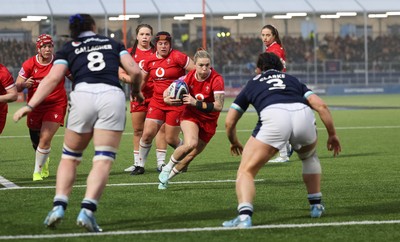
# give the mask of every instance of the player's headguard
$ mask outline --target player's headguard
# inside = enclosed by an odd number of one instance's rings
[[[155,44],[156,43],[161,40],[166,40],[170,42],[171,45],[171,40],[172,38],[170,34],[171,33],[169,33],[165,31],[160,31],[162,32],[158,32],[155,37],[154,40]]]
[[[36,46],[38,50],[46,44],[52,44],[50,45],[54,46],[54,44],[51,36],[47,34],[42,34],[37,38],[36,45]]]

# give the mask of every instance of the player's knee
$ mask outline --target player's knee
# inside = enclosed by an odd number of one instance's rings
[[[74,150],[70,148],[64,143],[63,145],[62,156],[63,159],[67,159],[81,161],[82,159],[82,157],[83,151],[79,150]]]
[[[95,154],[93,158],[93,161],[104,160],[109,160],[113,162],[114,161],[116,157],[117,149],[113,147],[109,146],[96,146],[95,149]]]
[[[321,168],[320,161],[316,153],[316,149],[314,147],[313,149],[307,152],[297,154],[302,161],[303,170],[303,174],[321,174]]]

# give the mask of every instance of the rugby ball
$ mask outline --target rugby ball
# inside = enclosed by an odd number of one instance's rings
[[[174,81],[170,84],[168,92],[169,96],[175,99],[183,99],[183,95],[189,93],[189,89],[186,83],[181,79],[179,79]]]

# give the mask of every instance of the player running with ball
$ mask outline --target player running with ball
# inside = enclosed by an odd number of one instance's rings
[[[189,94],[184,95],[183,100],[171,98],[167,95],[167,91],[164,92],[164,100],[166,104],[177,106],[184,104],[186,107],[181,116],[181,127],[184,137],[184,144],[176,149],[171,156],[168,164],[163,169],[159,176],[160,183],[158,189],[166,189],[169,180],[175,176],[199,154],[204,150],[206,146],[214,135],[216,131],[218,117],[223,108],[224,100],[224,80],[210,65],[211,58],[208,52],[204,50],[198,50],[194,57],[194,61],[196,69],[189,72],[184,80],[189,87]]]

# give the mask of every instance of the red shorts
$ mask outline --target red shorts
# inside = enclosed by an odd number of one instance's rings
[[[149,102],[141,102],[143,103],[135,102],[130,102],[130,113],[137,112],[147,112],[148,110],[148,108]]]
[[[55,105],[49,106],[39,106],[35,108],[32,112],[28,113],[27,118],[27,125],[29,129],[38,130],[40,130],[42,126],[42,123],[46,121],[48,122],[52,122],[59,123],[62,127],[64,124],[64,120],[66,113],[66,106],[53,106]]]
[[[158,120],[162,121],[171,126],[180,126],[180,117],[182,112],[185,107],[184,105],[168,110],[161,109],[150,105],[147,113],[146,118]]]
[[[0,112],[0,134],[1,134],[4,128],[6,123],[7,113]]]
[[[185,116],[181,116],[181,121],[185,120],[190,121],[196,123],[199,128],[199,138],[205,142],[205,143],[209,143],[209,142],[216,132],[217,123],[216,122],[208,121],[205,122],[198,119],[194,117]]]

